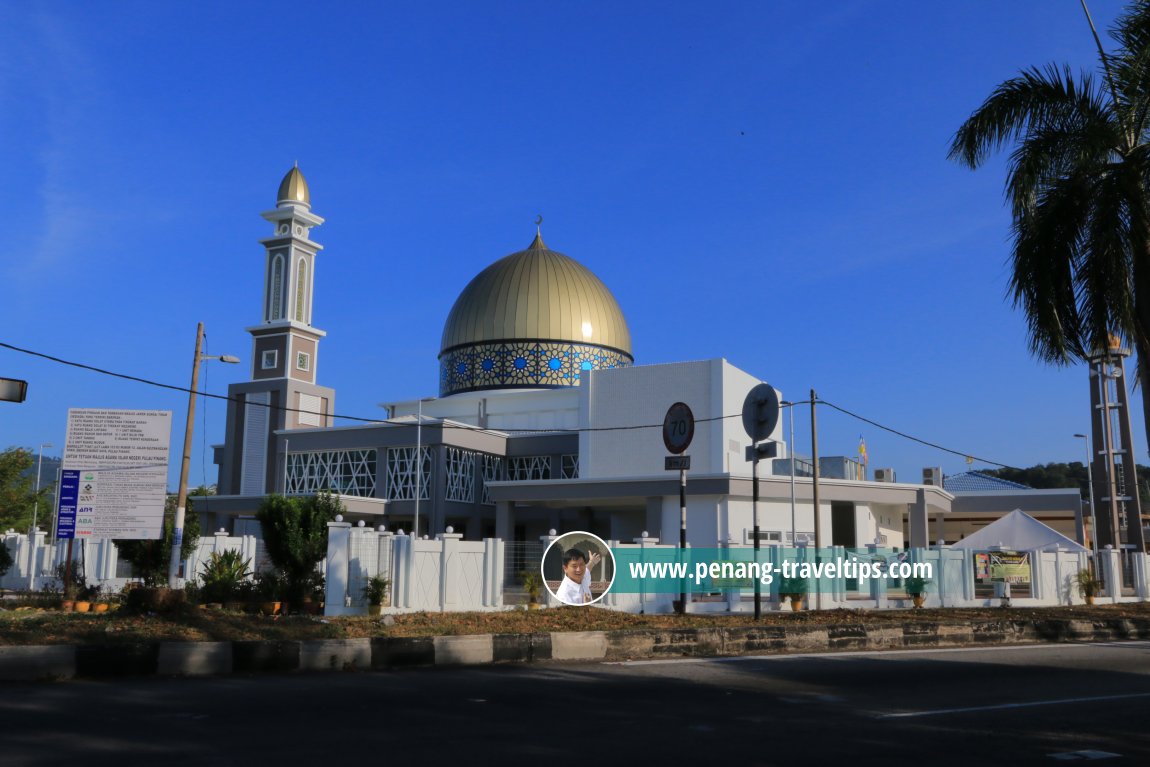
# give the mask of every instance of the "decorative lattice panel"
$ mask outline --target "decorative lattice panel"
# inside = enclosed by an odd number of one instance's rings
[[[563,479],[577,479],[579,476],[579,455],[562,455],[562,462],[561,473]]]
[[[495,388],[576,386],[583,370],[616,368],[632,365],[632,357],[618,350],[584,344],[543,341],[498,341],[468,345],[445,352],[440,358],[440,396],[463,391]]]
[[[508,479],[516,481],[551,479],[551,461],[550,456],[525,456],[508,458],[509,464]]]
[[[376,492],[376,472],[377,450],[344,450],[289,453],[287,460],[287,494],[308,495],[321,491],[331,491],[350,496],[374,497]]]
[[[446,451],[446,500],[468,503],[474,503],[476,453],[456,448],[448,447]]]
[[[501,481],[505,479],[504,472],[504,460],[500,457],[483,454],[482,457],[482,478],[483,482],[482,499],[482,503],[486,505],[495,505],[490,495],[488,484],[495,481]]]
[[[417,479],[416,448],[389,448],[387,452],[387,487],[388,497],[392,500],[414,500],[416,496]],[[432,455],[429,447],[421,447],[419,465],[419,500],[430,500],[430,489]]]

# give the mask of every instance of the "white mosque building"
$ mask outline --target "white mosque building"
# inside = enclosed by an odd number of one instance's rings
[[[225,443],[215,448],[219,496],[196,500],[204,530],[252,531],[254,510],[268,493],[307,494],[328,490],[340,495],[351,521],[434,536],[450,527],[470,540],[537,541],[549,531],[586,530],[608,540],[626,541],[644,535],[677,544],[680,524],[678,472],[666,472],[660,426],[671,403],[686,402],[696,418],[688,483],[687,538],[695,548],[752,541],[752,466],[744,458],[749,440],[738,417],[747,394],[762,379],[721,359],[652,365],[636,364],[626,318],[608,287],[578,261],[549,248],[538,233],[527,248],[496,260],[467,283],[446,319],[442,339],[438,396],[386,404],[378,422],[335,427],[335,389],[320,385],[315,376],[323,332],[312,323],[319,245],[311,236],[324,220],[311,211],[309,187],[297,167],[282,180],[275,208],[262,214],[274,230],[264,241],[266,266],[259,323],[249,328],[253,341],[251,380],[230,386]],[[857,472],[841,471],[818,481],[820,545],[925,545],[941,537],[954,497],[940,485],[865,481]],[[760,535],[763,542],[791,542],[793,486],[795,539],[815,540],[812,479],[764,472],[761,478]],[[780,426],[775,432],[781,460],[789,457]]]

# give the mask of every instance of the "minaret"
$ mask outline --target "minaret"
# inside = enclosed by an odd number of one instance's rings
[[[1089,371],[1092,425],[1094,496],[1092,502],[1098,526],[1097,539],[1100,549],[1109,544],[1116,548],[1127,547],[1141,553],[1145,549],[1128,402],[1128,396],[1123,360],[1131,354],[1116,337],[1112,337],[1109,348],[1092,355],[1089,360]]]
[[[327,334],[311,325],[315,259],[322,246],[310,239],[310,230],[324,221],[310,212],[310,195],[306,181],[298,167],[293,167],[284,178],[279,188],[276,208],[263,213],[262,217],[273,224],[274,235],[260,242],[266,247],[266,261],[262,324],[246,329],[253,335],[252,380],[289,377],[294,380],[314,384],[319,340]]]
[[[261,323],[246,329],[253,338],[251,381],[230,385],[225,447],[219,458],[219,493],[244,496],[284,491],[282,472],[285,456],[280,454],[276,433],[294,429],[332,426],[335,390],[316,385],[319,341],[327,334],[312,325],[315,266],[316,256],[323,247],[311,239],[311,230],[325,221],[311,212],[309,187],[297,165],[287,172],[280,185],[275,208],[261,215],[274,226],[272,236],[260,241],[266,250]]]

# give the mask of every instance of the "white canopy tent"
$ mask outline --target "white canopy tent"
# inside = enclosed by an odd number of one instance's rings
[[[1018,509],[1011,512],[953,545],[953,548],[985,550],[995,547],[1003,547],[1016,551],[1052,551],[1058,549],[1068,550],[1076,552],[1089,552],[1089,549],[1030,516]]]

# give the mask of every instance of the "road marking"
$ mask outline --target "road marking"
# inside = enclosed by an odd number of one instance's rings
[[[881,719],[907,718],[964,713],[1026,708],[1033,707],[1077,703],[1111,701],[1138,698],[1150,698],[1150,692],[1105,696],[1083,697],[1019,703],[1000,704],[985,706],[929,710],[925,711],[892,713],[876,715],[875,718]]]
[[[810,658],[829,659],[884,656],[907,656],[933,654],[979,652],[999,652],[1050,649],[1064,649],[1088,647],[1105,647],[1134,648],[1150,646],[1149,641],[1140,640],[1136,641],[1076,643],[1056,643],[987,647],[929,648],[890,650],[875,650],[838,652],[832,651],[809,653],[794,653],[705,658],[675,658],[602,662],[602,665],[634,666],[680,664],[726,663],[765,661],[785,661]]]
[[[1059,753],[1049,755],[1052,759],[1065,761],[1078,760],[1097,760],[1115,758],[1121,758],[1121,754],[1096,750],[1079,750],[1079,751]]]

